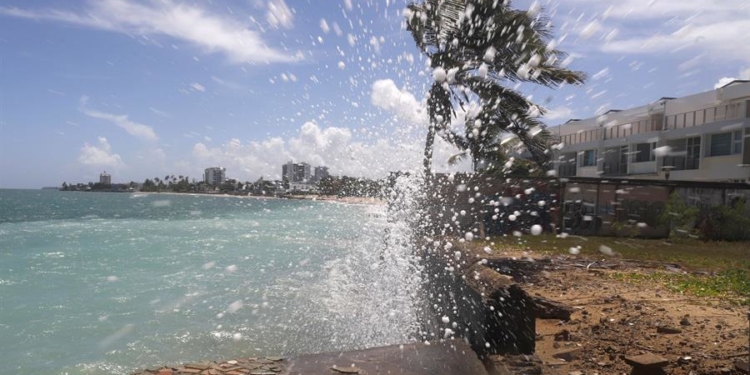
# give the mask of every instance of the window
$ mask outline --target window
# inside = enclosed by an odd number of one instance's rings
[[[743,138],[741,129],[738,131],[716,134],[711,135],[710,141],[709,156],[725,156],[734,154],[738,154],[742,152],[742,140]]]
[[[741,154],[742,152],[743,140],[743,134],[742,130],[738,130],[733,132],[734,136],[733,137],[733,154]]]
[[[582,157],[581,166],[584,167],[596,166],[596,150],[586,150],[588,151],[584,151]]]
[[[635,153],[634,162],[638,163],[643,162],[649,162],[655,160],[655,154],[653,151],[655,147],[655,143],[642,143],[635,145]]]
[[[688,170],[698,169],[700,161],[700,151],[701,137],[694,137],[692,138],[688,138],[686,142],[686,160],[685,169]]]

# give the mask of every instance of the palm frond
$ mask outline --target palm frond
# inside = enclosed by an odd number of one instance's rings
[[[468,156],[468,154],[465,150],[461,152],[453,155],[449,157],[448,161],[448,164],[452,166],[457,164]]]

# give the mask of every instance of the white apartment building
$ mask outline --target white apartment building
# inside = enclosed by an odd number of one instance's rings
[[[600,116],[579,120],[570,120],[563,125],[548,128],[561,142],[555,153],[558,177],[583,177],[691,180],[698,181],[750,181],[750,81],[736,80],[718,89],[679,98],[662,98],[652,103],[625,110],[611,110]]]
[[[210,168],[206,168],[204,172],[204,183],[211,185],[220,185],[226,182],[226,168],[218,167],[212,167]]]
[[[99,183],[103,185],[111,185],[111,175],[105,171],[99,175]]]

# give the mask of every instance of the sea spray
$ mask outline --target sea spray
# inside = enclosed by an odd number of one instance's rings
[[[331,333],[341,349],[351,349],[412,342],[419,338],[420,324],[423,307],[426,303],[423,291],[423,271],[419,256],[414,247],[414,229],[418,219],[416,194],[420,189],[420,178],[402,176],[392,180],[392,185],[386,190],[389,206],[371,206],[367,208],[367,220],[361,223],[359,234],[345,255],[325,264],[328,271],[319,286],[324,290],[322,301],[328,313],[326,319],[330,322]]]

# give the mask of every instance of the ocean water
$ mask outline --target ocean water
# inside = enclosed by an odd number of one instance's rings
[[[308,353],[368,347],[412,341],[418,338],[421,284],[419,263],[412,254],[405,225],[386,219],[384,206],[348,205],[324,202],[184,195],[65,192],[34,190],[0,190],[0,362],[9,373],[21,374],[125,374],[142,367],[191,361],[247,356]]]

